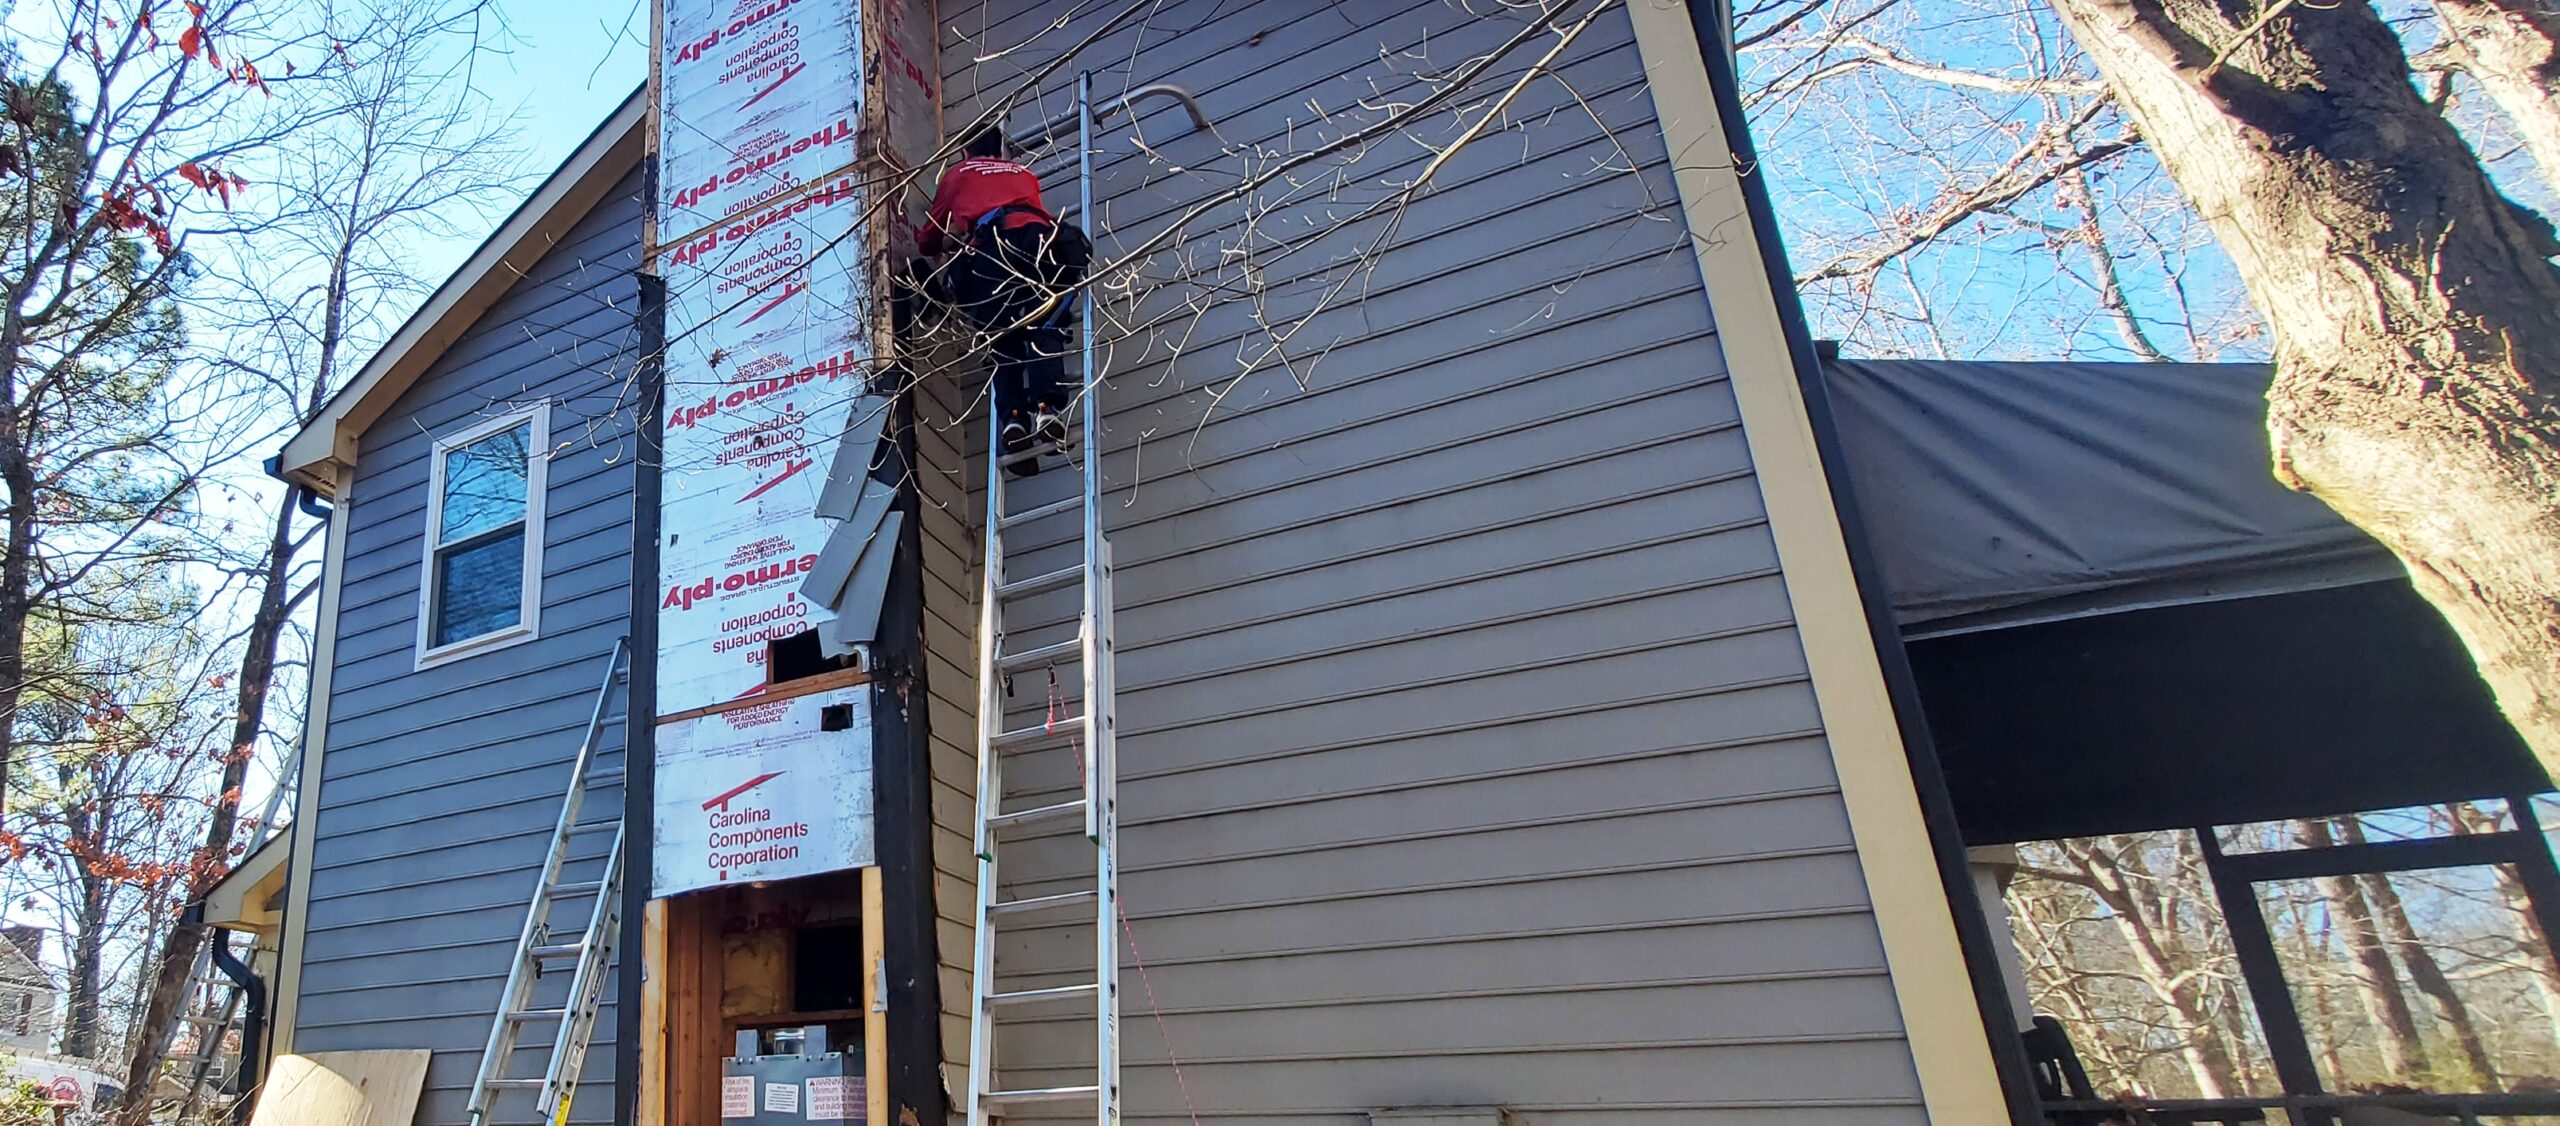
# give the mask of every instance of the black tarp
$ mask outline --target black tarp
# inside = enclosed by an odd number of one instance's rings
[[[1885,563],[1897,618],[1912,637],[2157,606],[2323,588],[2400,577],[2397,561],[2314,498],[2290,490],[2273,478],[2262,417],[2268,370],[2260,365],[1846,361],[1828,364],[1826,383],[1869,536]]]
[[[2452,631],[2412,590],[2394,558],[2319,502],[2274,480],[2263,425],[2266,368],[2253,365],[2037,364],[1843,361],[1830,364],[1825,380],[1852,496],[1888,587],[1962,834],[1974,844],[2283,819],[2545,790],[2543,771],[2498,714]]]

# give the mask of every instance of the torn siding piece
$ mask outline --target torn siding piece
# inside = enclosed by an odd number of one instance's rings
[[[903,515],[893,511],[898,493],[897,483],[875,479],[875,469],[882,464],[883,434],[890,404],[886,396],[865,395],[854,402],[852,418],[833,455],[824,490],[814,508],[815,515],[834,524],[799,590],[800,596],[834,616],[818,627],[823,649],[830,655],[842,655],[870,642],[876,635],[896,543],[903,526]]]
[[[904,515],[890,510],[883,497],[875,521],[854,520],[838,525],[800,591],[804,597],[828,609],[834,615],[819,631],[827,653],[840,656],[870,642],[876,635],[897,541],[903,529]]]

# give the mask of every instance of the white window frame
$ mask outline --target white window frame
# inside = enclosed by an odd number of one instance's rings
[[[415,666],[420,669],[529,641],[539,636],[544,526],[549,440],[550,403],[546,400],[487,419],[437,438],[431,448],[428,504],[424,510]],[[523,583],[520,595],[522,610],[516,625],[441,646],[431,645],[436,611],[436,561],[446,482],[445,473],[449,453],[480,440],[529,422],[531,426],[528,452]]]

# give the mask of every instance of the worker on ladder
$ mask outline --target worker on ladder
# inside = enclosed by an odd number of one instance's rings
[[[1069,435],[1063,417],[1070,398],[1064,365],[1078,302],[1074,290],[1085,278],[1091,247],[1082,230],[1060,221],[1043,206],[1037,175],[1013,158],[1002,132],[989,126],[967,139],[963,159],[946,169],[938,183],[926,223],[917,235],[923,292],[944,295],[980,333],[990,334],[992,406],[1001,419],[1002,454],[1022,454],[1041,444],[1064,448]],[[1029,475],[1038,471],[1036,458],[1020,457],[1008,466],[1016,474]]]

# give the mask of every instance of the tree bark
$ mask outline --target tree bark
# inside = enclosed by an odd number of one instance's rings
[[[2547,223],[2499,194],[2469,147],[2415,89],[2401,43],[2368,2],[2239,4],[2228,0],[2050,0],[2162,162],[2216,232],[2272,330],[2277,373],[2268,400],[2276,475],[2318,496],[2390,549],[2464,642],[2505,715],[2551,770],[2560,762],[2560,421],[2553,389],[2560,386],[2560,273],[2545,259],[2560,249]]]
[[[2372,905],[2383,932],[2400,962],[2408,967],[2410,982],[2428,999],[2438,1019],[2452,1035],[2481,1089],[2497,1092],[2503,1089],[2496,1069],[2463,999],[2451,984],[2434,955],[2421,940],[2406,912],[2404,903],[2386,874],[2371,874],[2358,877],[2367,901]],[[2353,816],[2334,819],[2342,840],[2349,844],[2367,843],[2360,824]]]
[[[10,498],[4,513],[0,513],[0,805],[5,805],[10,768],[16,760],[16,732],[26,686],[26,635],[32,608],[34,579],[33,556],[37,527],[35,470],[25,448],[26,432],[16,401],[16,376],[0,370],[0,380],[6,380],[7,400],[0,402],[0,486],[5,486]],[[14,354],[15,348],[0,347],[0,362]]]
[[[107,919],[111,889],[106,880],[84,861],[76,878],[81,900],[73,916],[73,932],[66,938],[70,959],[64,1023],[59,1043],[64,1056],[90,1061],[101,1057],[99,1040],[102,1018]],[[66,837],[72,840],[93,839],[97,817],[83,805],[75,805],[65,811]],[[66,782],[76,771],[66,764],[56,769]]]
[[[287,598],[291,565],[299,543],[292,531],[298,501],[294,490],[288,488],[276,512],[262,572],[260,602],[247,635],[239,673],[237,704],[219,792],[187,896],[196,902],[230,866],[230,851],[238,822],[241,793],[264,719],[278,646],[291,609]],[[143,1008],[122,1099],[113,1113],[118,1126],[144,1126],[152,1107],[155,1077],[162,1063],[169,1031],[186,1002],[189,980],[209,931],[199,919],[182,916],[169,935]]]
[[[2450,983],[2436,958],[2420,939],[2387,875],[2374,874],[2358,877],[2366,898],[2373,905],[2381,927],[2399,961],[2408,967],[2410,982],[2429,1002],[2437,1018],[2451,1034],[2481,1090],[2502,1091],[2501,1080],[2464,1000]]]
[[[2545,933],[2527,888],[2513,865],[2497,865],[2492,868],[2501,901],[2508,918],[2517,949],[2517,959],[2530,967],[2531,978],[2546,1018],[2555,1029],[2560,1029],[2560,960],[2556,960],[2551,936]],[[2463,836],[2496,832],[2505,827],[2499,817],[2470,802],[2456,802],[2449,809],[2451,831]]]
[[[2560,14],[2547,7],[2547,0],[2434,0],[2433,6],[2445,39],[2424,61],[2445,63],[2472,77],[2509,120],[2546,180],[2560,188]]]
[[[2396,967],[2383,943],[2371,907],[2354,878],[2332,876],[2314,881],[2337,921],[2338,930],[2350,953],[2361,1000],[2370,1021],[2380,1034],[2380,1047],[2392,1081],[2412,1082],[2429,1069],[2427,1055]],[[2335,844],[2327,822],[2306,819],[2295,824],[2298,839],[2307,847],[2326,848]]]

